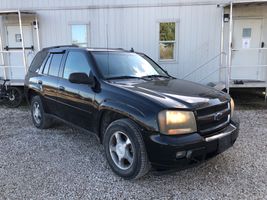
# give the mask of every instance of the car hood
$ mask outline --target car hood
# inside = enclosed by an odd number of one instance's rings
[[[140,95],[167,107],[170,108],[195,109],[211,106],[219,104],[224,103],[230,100],[230,96],[225,93],[212,88],[188,81],[176,79],[169,80],[154,80],[150,81],[140,80],[127,81],[123,80],[113,81],[113,83],[117,86],[130,91],[138,95]]]

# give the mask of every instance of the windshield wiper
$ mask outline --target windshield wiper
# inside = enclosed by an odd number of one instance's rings
[[[159,75],[149,75],[145,76],[140,77],[142,78],[171,78],[171,76]]]
[[[120,79],[142,79],[140,77],[130,76],[115,76],[117,77],[112,77],[106,78],[107,80]]]
[[[162,78],[168,78],[168,79],[172,78],[171,76],[159,75],[148,75],[140,77],[133,76],[129,76],[125,75],[124,76],[120,76],[110,77],[106,78],[106,80],[123,79],[144,79],[144,80],[148,78],[159,78],[157,77]]]

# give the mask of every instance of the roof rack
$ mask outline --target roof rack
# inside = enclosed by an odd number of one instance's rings
[[[47,50],[57,48],[71,47],[80,47],[77,45],[72,44],[74,45],[62,45],[47,47],[46,47],[41,50]]]
[[[99,47],[87,47],[85,48],[90,49],[103,50],[101,49],[106,50],[104,49],[109,50],[122,50],[127,51],[123,48],[113,48]]]
[[[59,45],[57,46],[52,46],[43,48],[42,51],[51,51],[51,50],[56,52],[63,51],[65,47],[66,48],[72,47],[77,48],[79,48],[79,46],[77,45]],[[130,50],[126,50],[122,48],[107,48],[99,47],[95,48],[89,47],[81,47],[81,48],[91,50],[102,50],[117,51],[128,51]],[[59,48],[64,48],[62,49]]]

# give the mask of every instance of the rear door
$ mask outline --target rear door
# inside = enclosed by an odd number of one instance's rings
[[[90,74],[91,71],[90,62],[89,63],[87,52],[80,50],[70,50],[67,55],[64,66],[61,72],[60,71],[61,77],[59,80],[59,87],[58,98],[60,105],[58,108],[60,113],[60,117],[63,119],[88,130],[91,130],[91,124],[93,112],[92,111],[93,105],[92,105],[95,93],[93,91],[88,85],[71,83],[69,80],[69,75],[76,72]]]
[[[59,76],[58,78],[61,62],[64,54],[62,53],[50,53],[48,59],[47,59],[42,72],[42,76],[39,77],[38,84],[41,85],[44,100],[46,100],[44,102],[49,113],[54,114],[58,116],[59,114],[57,107],[58,107],[58,102],[57,98],[58,90],[58,86]]]

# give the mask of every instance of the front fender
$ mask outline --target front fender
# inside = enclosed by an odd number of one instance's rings
[[[152,112],[148,113],[145,113],[141,110],[126,103],[118,101],[110,100],[104,100],[100,105],[99,109],[100,113],[104,111],[112,111],[122,115],[131,119],[141,126],[143,128],[150,131],[158,131],[157,118]]]

